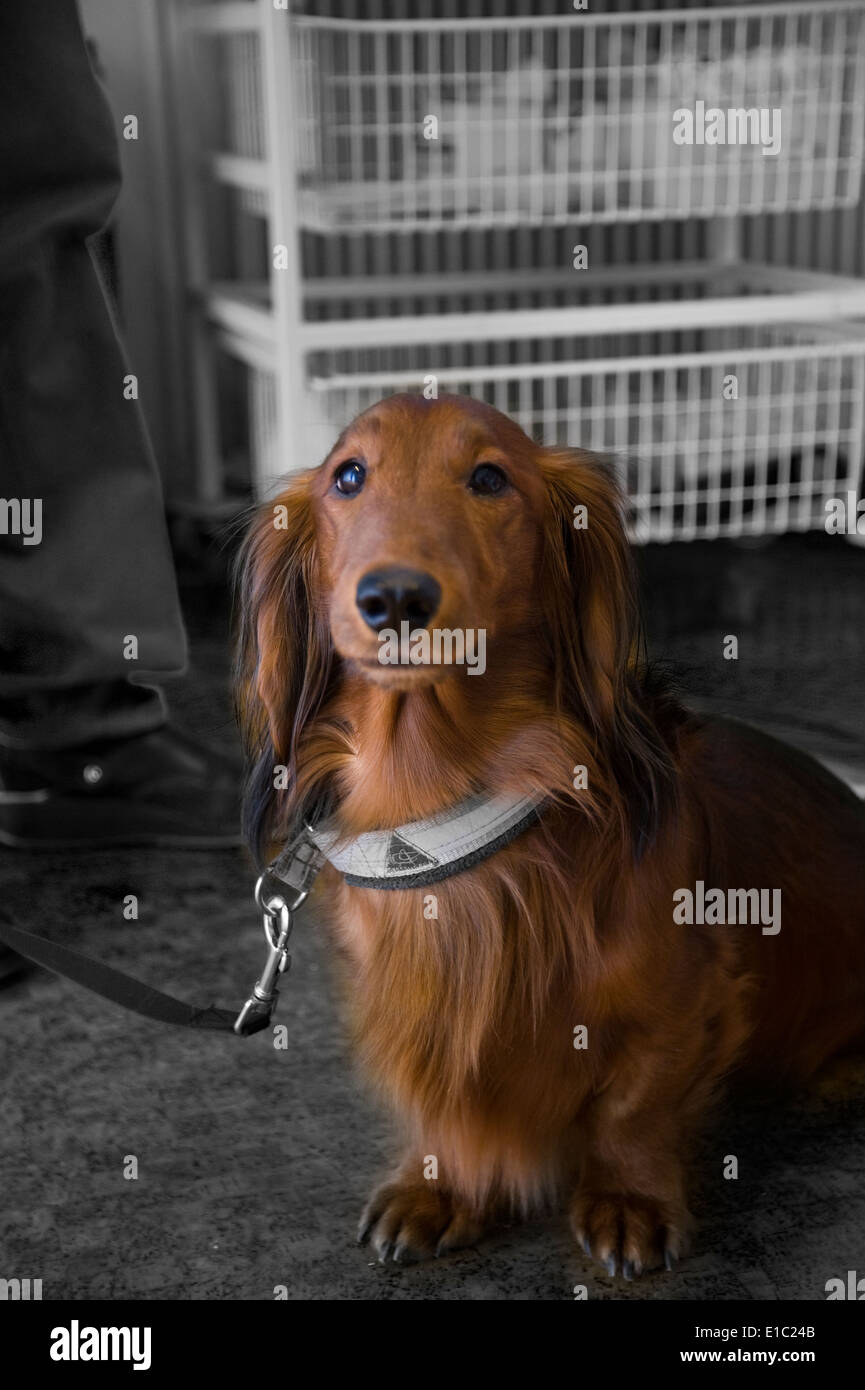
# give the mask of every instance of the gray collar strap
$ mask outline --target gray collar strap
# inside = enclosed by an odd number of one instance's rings
[[[350,839],[343,838],[330,820],[309,831],[311,840],[324,857],[341,872],[349,885],[381,889],[420,888],[443,880],[471,868],[505,846],[538,820],[545,798],[477,795],[425,820],[406,823],[393,829],[367,832]]]

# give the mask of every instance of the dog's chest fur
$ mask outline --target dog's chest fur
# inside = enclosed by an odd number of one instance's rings
[[[456,1188],[479,1202],[495,1192],[526,1207],[552,1192],[559,1176],[555,1154],[592,1082],[589,1059],[574,1057],[574,1028],[583,1021],[573,988],[573,933],[563,921],[561,933],[550,932],[550,885],[541,882],[530,852],[531,831],[517,843],[469,873],[425,889],[386,891],[352,888],[330,874],[332,931],[344,962],[344,996],[361,1063],[413,1131],[422,1156],[434,1154]],[[542,911],[546,919],[540,936],[536,933]]]

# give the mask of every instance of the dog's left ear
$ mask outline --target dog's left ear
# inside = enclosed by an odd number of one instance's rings
[[[297,753],[302,732],[323,701],[328,686],[333,656],[328,624],[317,598],[318,551],[309,493],[312,470],[293,479],[277,498],[259,509],[241,552],[238,565],[239,617],[238,654],[235,690],[237,712],[250,769],[244,802],[244,832],[260,863],[275,836],[289,834],[304,811],[298,784]]]
[[[595,731],[607,737],[616,718],[640,632],[634,570],[625,530],[623,499],[611,469],[603,460],[576,450],[542,449],[539,460],[547,491],[548,513],[544,530],[543,595],[549,607],[549,628],[561,706],[587,720]]]
[[[615,783],[631,821],[629,829],[637,847],[653,834],[658,816],[662,786],[671,779],[670,753],[647,713],[639,689],[644,663],[644,649],[634,566],[625,528],[623,496],[611,467],[604,460],[578,450],[541,449],[538,460],[548,493],[542,559],[541,592],[546,609],[546,629],[559,709],[588,728]]]

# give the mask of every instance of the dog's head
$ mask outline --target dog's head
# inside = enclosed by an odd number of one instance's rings
[[[339,656],[376,683],[407,689],[456,675],[455,667],[430,660],[393,665],[382,661],[382,633],[429,630],[484,630],[493,649],[499,637],[536,626],[538,616],[531,579],[537,555],[543,488],[530,441],[512,421],[472,399],[448,398],[431,401],[405,396],[385,400],[353,421],[308,485],[317,524],[320,581],[332,641]]]
[[[240,719],[259,768],[247,826],[259,848],[266,837],[275,764],[286,766],[287,801],[297,780],[297,756],[302,733],[345,671],[404,693],[441,681],[466,680],[470,669],[438,659],[454,645],[413,644],[411,660],[406,660],[405,634],[462,633],[484,634],[486,668],[496,680],[529,661],[545,678],[551,710],[587,726],[596,746],[620,764],[631,756],[635,717],[629,693],[630,672],[639,631],[631,564],[617,486],[606,465],[582,452],[537,447],[514,422],[492,408],[471,398],[395,396],[364,412],[345,430],[321,466],[291,479],[276,500],[262,507],[244,548],[241,570]]]

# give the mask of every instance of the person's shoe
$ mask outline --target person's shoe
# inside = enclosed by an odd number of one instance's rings
[[[0,944],[0,989],[4,988],[7,984],[11,984],[37,968],[34,964],[6,946]]]
[[[185,848],[231,847],[241,844],[239,809],[240,773],[225,756],[215,754],[169,726],[145,734],[81,748],[45,751],[21,751],[0,747],[0,843],[14,848],[45,849],[76,848],[93,849],[140,845]]]

